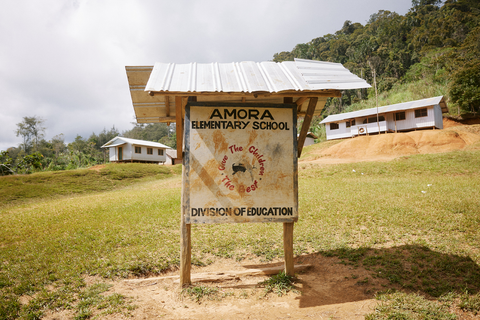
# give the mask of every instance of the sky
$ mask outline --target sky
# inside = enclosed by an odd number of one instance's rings
[[[66,143],[72,142],[78,134],[84,138],[114,126],[121,133],[132,128],[135,118],[124,66],[152,66],[155,62],[176,63],[197,63],[254,61],[258,62],[272,60],[275,53],[290,51],[297,45],[339,30],[347,19],[365,25],[371,14],[386,9],[404,15],[411,8],[411,0],[195,0],[3,0],[0,7],[0,150],[18,146],[23,140],[15,134],[18,124],[26,117],[38,117],[44,120],[46,141],[62,133]]]

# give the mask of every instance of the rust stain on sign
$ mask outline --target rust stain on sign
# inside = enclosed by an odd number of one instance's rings
[[[225,153],[228,149],[228,142],[226,141],[224,136],[220,130],[214,130],[213,133],[213,135],[214,149],[216,153]]]
[[[191,105],[187,106],[185,128],[186,132],[185,147],[186,167],[184,181],[185,185],[183,199],[187,223],[264,222],[292,222],[298,220],[298,210],[296,132],[294,124],[296,120],[295,107],[282,105],[254,107],[250,104],[222,105]]]

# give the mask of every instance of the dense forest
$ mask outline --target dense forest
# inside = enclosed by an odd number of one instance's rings
[[[437,83],[445,87],[447,97],[452,106],[453,113],[480,112],[480,0],[447,0],[444,4],[439,0],[413,0],[411,9],[403,16],[393,12],[383,10],[371,15],[367,25],[345,21],[342,28],[334,34],[328,34],[303,44],[299,44],[290,52],[274,53],[274,61],[278,62],[300,58],[342,63],[346,68],[374,85],[373,75],[375,71],[378,91],[387,92],[399,84],[418,81]],[[340,100],[329,104],[336,104],[337,108],[327,108],[323,111],[329,114],[343,112],[346,107],[372,97],[373,93],[356,90],[344,91]]]
[[[446,96],[451,116],[466,116],[480,112],[480,0],[412,0],[412,8],[404,15],[382,10],[371,15],[366,25],[346,20],[342,28],[333,34],[328,34],[305,43],[296,45],[293,50],[274,54],[273,60],[278,62],[300,58],[341,63],[352,72],[378,88],[380,105],[395,103],[441,95]],[[120,135],[132,138],[159,142],[172,147],[176,146],[175,126],[163,124],[134,124],[132,129],[121,133],[114,127],[86,138],[79,136],[73,142],[66,144],[61,133],[47,142],[44,138],[43,120],[36,117],[24,117],[24,121],[18,124],[16,134],[23,138],[23,143],[0,153],[0,175],[13,172],[24,173],[43,170],[62,170],[89,166],[107,161],[105,153],[100,147],[115,136]],[[344,90],[341,98],[330,98],[320,117],[315,118],[309,129],[324,139],[324,127],[318,124],[326,115],[373,107],[376,103],[375,90],[371,88],[367,90]]]

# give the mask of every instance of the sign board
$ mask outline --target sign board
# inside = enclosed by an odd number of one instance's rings
[[[185,147],[182,203],[186,223],[290,222],[298,221],[298,176],[297,163],[296,104],[276,104],[208,103],[194,102],[187,104],[185,112]]]

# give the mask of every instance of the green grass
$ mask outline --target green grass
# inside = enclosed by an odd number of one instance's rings
[[[77,171],[0,178],[0,319],[22,318],[26,319],[39,318],[46,310],[71,309],[75,317],[85,319],[109,309],[111,313],[126,313],[132,306],[121,297],[112,296],[109,307],[102,307],[106,302],[87,297],[94,288],[85,283],[85,275],[93,275],[113,279],[120,277],[156,275],[179,264],[179,235],[181,179],[179,166],[164,173],[133,167],[111,165],[99,172]],[[412,298],[415,293],[438,302],[449,293],[465,296],[454,305],[472,314],[479,311],[476,305],[480,287],[480,151],[473,150],[440,154],[405,157],[388,162],[368,162],[322,166],[309,165],[299,171],[299,221],[295,224],[294,239],[295,254],[319,254],[336,257],[353,268],[367,268],[371,275],[357,279],[362,282],[377,278],[388,283],[382,290],[392,288]],[[198,265],[210,264],[213,257],[231,258],[240,261],[253,254],[266,261],[283,256],[282,227],[279,223],[247,224],[192,225],[192,260]],[[20,297],[32,297],[27,304],[20,304]],[[21,194],[34,194],[26,202]],[[5,200],[11,193],[17,197]],[[45,193],[34,190],[40,186]],[[395,296],[385,299],[395,301]],[[37,178],[46,179],[43,184]]]
[[[145,164],[127,163],[119,165],[113,164],[108,164],[103,168],[98,171],[86,169],[81,169],[65,171],[44,172],[27,175],[17,175],[0,177],[0,208],[7,205],[22,203],[34,199],[46,199],[50,197],[55,197],[72,195],[111,190],[119,187],[123,187],[147,178],[154,179],[160,179],[171,176],[175,174],[181,174],[181,166],[168,167],[151,164]]]
[[[375,308],[375,313],[368,314],[365,318],[367,320],[381,320],[385,319],[400,320],[418,320],[426,320],[430,319],[441,320],[452,320],[457,319],[456,315],[449,312],[448,303],[440,303],[436,301],[430,301],[417,294],[409,294],[398,292],[397,293],[383,294],[376,297],[383,302]]]
[[[203,299],[215,300],[219,299],[219,292],[218,288],[203,286],[193,286],[182,289],[182,295],[190,297],[191,300],[195,301],[200,304]]]
[[[297,291],[293,285],[295,280],[294,277],[287,275],[283,271],[278,274],[274,275],[260,283],[258,285],[265,288],[265,295],[272,292],[280,296],[287,294],[290,291]]]

